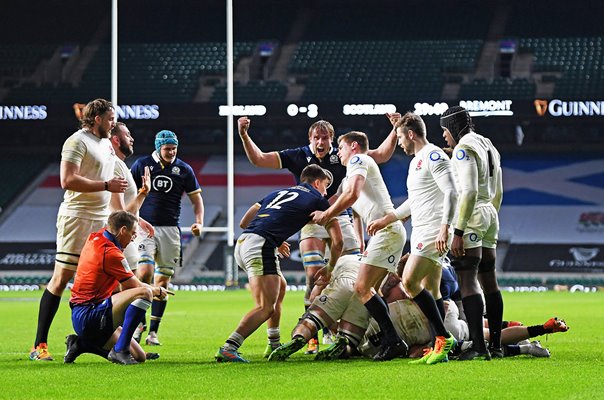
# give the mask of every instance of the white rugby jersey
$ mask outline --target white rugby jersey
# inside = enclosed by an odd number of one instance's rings
[[[89,131],[84,129],[80,129],[68,138],[65,142],[62,149],[61,160],[73,163],[79,166],[79,175],[88,179],[98,181],[110,181],[114,176],[114,167],[116,158],[113,148],[109,139],[99,138]],[[84,218],[94,220],[105,220],[109,214],[108,206],[111,195],[109,191],[104,191],[83,193],[70,190],[65,190],[64,199],[60,206],[58,215]]]
[[[124,201],[125,207],[136,198],[138,194],[137,187],[131,172],[125,162],[120,159],[116,155],[115,166],[115,176],[122,177],[128,181],[128,186],[124,194]],[[118,211],[113,209],[110,207],[110,211]],[[140,213],[136,210],[136,217]]]
[[[413,227],[424,226],[437,226],[443,224],[451,224],[455,210],[456,200],[456,188],[450,160],[443,150],[429,142],[417,153],[410,163],[407,180],[408,199]],[[445,193],[447,193],[447,200],[445,203]]]
[[[387,214],[394,211],[394,207],[378,166],[374,159],[366,154],[355,154],[349,161],[347,167],[347,172],[344,185],[347,185],[349,178],[355,175],[361,175],[365,177],[365,183],[360,195],[356,202],[352,206],[353,210],[360,215],[365,225],[372,221],[382,217]]]
[[[475,163],[477,170],[477,196],[476,205],[487,203],[491,202],[495,197],[500,183],[501,172],[500,155],[490,140],[474,132],[470,132],[462,137],[453,152],[453,167],[458,175],[460,190],[464,190],[467,185],[463,176],[464,170]]]

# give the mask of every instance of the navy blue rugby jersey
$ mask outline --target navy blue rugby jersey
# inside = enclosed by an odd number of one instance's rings
[[[253,233],[262,236],[273,246],[277,247],[299,230],[311,220],[310,214],[315,210],[325,211],[329,206],[328,200],[309,184],[304,183],[299,185],[284,189],[272,192],[260,202],[261,206],[256,216],[250,223],[248,227],[242,232],[247,233]]]
[[[278,151],[281,161],[282,167],[288,169],[295,177],[297,183],[299,183],[299,179],[302,171],[307,165],[316,164],[327,170],[331,175],[331,183],[327,189],[327,199],[335,194],[341,182],[346,175],[346,167],[340,163],[340,160],[337,154],[338,148],[332,146],[331,152],[320,161],[312,152],[309,145],[297,148]]]
[[[142,177],[144,173],[144,167],[149,165],[151,178],[151,189],[140,210],[140,216],[154,226],[179,226],[181,207],[181,200],[183,193],[191,194],[202,191],[193,170],[188,164],[177,158],[172,164],[164,166],[155,151],[151,155],[140,158],[132,165],[131,172],[138,188],[142,185]]]

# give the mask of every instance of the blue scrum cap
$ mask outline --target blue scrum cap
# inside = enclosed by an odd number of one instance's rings
[[[172,144],[178,146],[178,140],[176,135],[174,132],[167,130],[162,130],[156,134],[155,141],[155,148],[158,154],[162,146],[168,144]]]

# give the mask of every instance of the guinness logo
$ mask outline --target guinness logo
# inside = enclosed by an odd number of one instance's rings
[[[535,99],[534,104],[536,111],[539,116],[544,116],[548,106],[548,101],[546,100]]]

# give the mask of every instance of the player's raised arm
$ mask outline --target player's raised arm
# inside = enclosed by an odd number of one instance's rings
[[[279,156],[277,152],[271,152],[267,153],[262,151],[252,140],[248,133],[251,122],[249,118],[244,116],[238,119],[238,131],[244,147],[245,152],[249,160],[254,166],[266,168],[277,169],[281,169],[281,164]]]
[[[399,113],[387,113],[386,116],[389,120],[392,126],[392,129],[389,134],[383,142],[375,149],[368,149],[367,154],[373,158],[378,164],[388,162],[393,155],[397,145],[397,138],[395,126],[396,122],[402,117]]]

